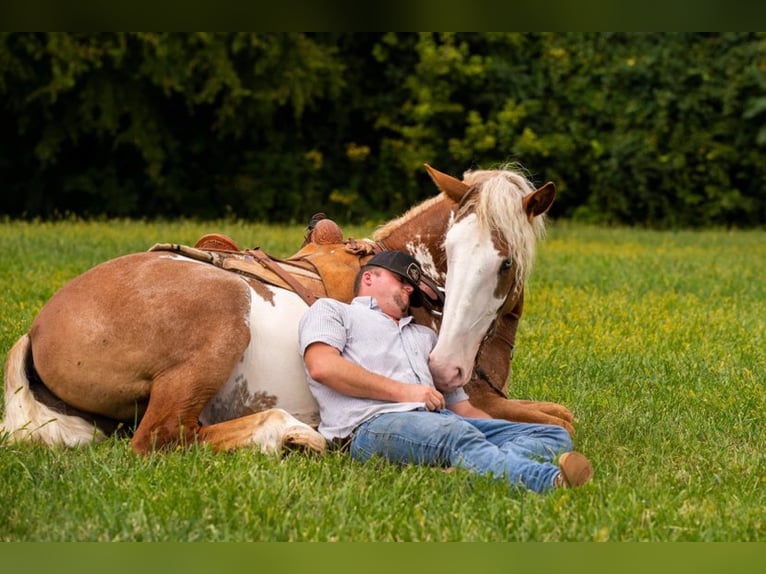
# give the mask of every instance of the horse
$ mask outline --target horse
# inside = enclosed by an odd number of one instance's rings
[[[431,354],[429,364],[439,390],[450,390],[463,385],[472,404],[494,417],[515,421],[560,425],[574,436],[574,417],[568,409],[558,403],[508,398],[508,386],[517,329],[523,310],[524,287],[535,258],[537,241],[545,232],[544,217],[555,197],[555,186],[551,181],[536,190],[519,170],[504,169],[467,171],[462,182],[426,165],[426,169],[439,190],[455,202],[442,249],[435,253],[431,246],[407,247],[424,261],[440,261],[439,265],[429,268],[429,275],[446,286],[449,295],[443,310],[444,321],[434,320],[430,326],[439,332],[438,344]],[[494,301],[485,308],[475,307],[472,314],[466,308],[474,304],[474,299]],[[422,310],[413,309],[413,314],[423,323]],[[401,231],[399,221],[389,224],[393,230]],[[466,277],[463,271],[472,268],[480,270]],[[379,241],[388,228],[384,227],[376,233]]]
[[[177,252],[150,251],[127,254],[99,264],[66,283],[44,304],[27,333],[20,336],[7,355],[4,380],[5,417],[0,426],[8,441],[39,441],[48,445],[76,446],[97,441],[116,433],[128,433],[133,451],[143,454],[177,445],[208,444],[217,452],[253,445],[268,453],[297,448],[323,453],[328,444],[316,430],[318,406],[309,392],[297,343],[298,324],[309,303],[295,291],[215,267]],[[535,254],[535,245],[544,230],[544,217],[556,194],[551,181],[537,190],[524,176],[509,167],[465,172],[463,181],[425,166],[440,192],[375,230],[371,243],[377,249],[403,249],[416,258],[431,281],[443,287],[443,310],[412,309],[415,319],[436,329],[440,337],[429,358],[436,386],[445,392],[465,385],[471,400],[494,416],[562,425],[572,433],[572,412],[557,403],[508,400],[506,380],[527,277]]]

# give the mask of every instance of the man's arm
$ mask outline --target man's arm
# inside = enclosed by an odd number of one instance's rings
[[[343,357],[335,347],[321,342],[314,342],[307,347],[304,353],[304,361],[308,372],[312,379],[340,393],[356,397],[383,400],[393,402],[423,402],[428,410],[444,409],[444,397],[439,391],[429,386],[403,383],[372,372]]]
[[[468,418],[491,418],[489,414],[482,410],[475,407],[467,400],[464,400],[446,407],[450,410],[461,416]]]

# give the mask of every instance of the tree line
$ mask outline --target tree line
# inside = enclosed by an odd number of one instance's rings
[[[552,216],[596,223],[658,227],[762,226],[766,218],[766,33],[504,33],[2,33],[0,44],[0,214],[11,218],[106,217],[207,219],[229,217],[276,222],[302,222],[319,210],[343,222],[390,218],[436,192],[422,167],[425,162],[456,177],[472,167],[488,168],[507,163],[520,164],[537,185],[552,179],[559,192]]]

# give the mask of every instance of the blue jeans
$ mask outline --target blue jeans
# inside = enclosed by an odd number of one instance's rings
[[[543,492],[553,488],[553,481],[560,468],[552,462],[558,454],[572,449],[572,442],[566,430],[555,425],[520,423],[497,419],[463,418],[447,410],[436,412],[417,410],[381,414],[359,425],[355,431],[350,447],[350,454],[355,460],[364,461],[376,455],[395,463],[411,463],[434,466],[450,466],[463,468],[499,479],[504,479],[513,487],[521,486],[536,492]]]

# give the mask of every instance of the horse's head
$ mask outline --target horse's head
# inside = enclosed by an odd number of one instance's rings
[[[468,171],[462,181],[426,166],[437,187],[456,204],[443,246],[446,257],[446,296],[437,344],[430,356],[430,366],[437,389],[451,391],[465,384],[471,377],[477,353],[482,341],[490,332],[497,318],[513,309],[523,292],[524,284],[535,256],[536,241],[544,232],[544,215],[554,200],[556,187],[550,182],[537,189],[522,175],[509,169]]]

